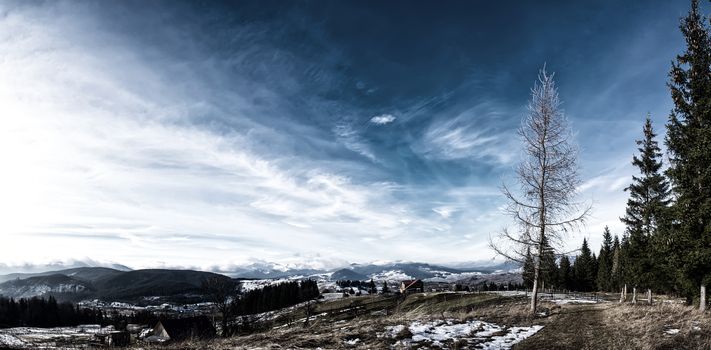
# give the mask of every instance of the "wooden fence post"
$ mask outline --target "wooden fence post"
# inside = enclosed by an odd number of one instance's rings
[[[705,285],[701,285],[700,290],[700,304],[699,309],[701,312],[705,312],[706,308],[706,287]]]

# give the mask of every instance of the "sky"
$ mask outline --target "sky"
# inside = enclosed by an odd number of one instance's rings
[[[3,1],[0,5],[0,190],[0,264],[14,264],[83,259],[121,263],[133,267],[194,267],[212,270],[259,262],[326,268],[353,262],[405,260],[438,263],[487,260],[494,257],[487,240],[513,222],[500,210],[505,203],[499,186],[514,183],[513,171],[521,156],[521,145],[516,136],[538,70],[545,65],[555,76],[564,109],[580,149],[580,201],[594,204],[592,215],[583,229],[567,236],[568,247],[579,246],[585,237],[598,248],[604,225],[621,236],[627,186],[635,172],[630,162],[647,113],[661,135],[672,105],[666,83],[671,62],[685,47],[677,25],[690,6],[688,1],[539,1],[521,2],[447,1],[228,1]]]

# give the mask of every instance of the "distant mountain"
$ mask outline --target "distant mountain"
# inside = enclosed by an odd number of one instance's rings
[[[235,278],[256,279],[267,279],[288,278],[302,276],[308,276],[320,274],[328,271],[327,270],[301,266],[293,266],[264,262],[258,262],[240,266],[233,266],[227,271],[220,271],[218,272]]]
[[[122,264],[107,262],[100,262],[89,259],[85,259],[83,260],[74,260],[55,262],[43,264],[31,264],[9,265],[0,263],[0,274],[10,274],[17,273],[32,274],[77,268],[88,267],[103,267],[123,271],[128,271],[132,269]]]
[[[368,279],[368,276],[359,273],[349,269],[341,269],[334,272],[330,275],[330,279],[333,280],[364,280]]]
[[[97,298],[108,301],[142,302],[150,297],[173,298],[178,301],[182,298],[200,299],[202,281],[209,277],[266,280],[270,283],[277,283],[282,280],[311,278],[327,284],[340,280],[356,280],[397,281],[409,279],[420,279],[431,282],[477,284],[486,281],[517,281],[521,278],[516,265],[497,263],[461,263],[455,266],[451,264],[445,266],[414,262],[387,262],[385,263],[353,264],[335,269],[321,269],[264,263],[252,264],[234,268],[221,274],[190,270],[151,269],[128,271],[105,267],[78,267],[57,270],[27,273],[13,273],[6,275],[0,275],[0,294],[13,297],[24,297],[54,295],[59,298],[70,300]],[[264,285],[254,280],[251,284]]]
[[[325,269],[292,269],[281,267],[277,267],[267,264],[255,264],[234,268],[226,274],[236,278],[263,279],[291,279],[306,278],[327,279],[332,281],[339,280],[366,280],[370,279],[385,280],[419,279],[437,281],[446,281],[450,282],[480,274],[503,273],[517,267],[507,263],[486,261],[482,262],[462,263],[455,266],[449,265],[445,266],[414,262],[396,262],[361,264],[353,264],[341,268],[329,270]]]
[[[202,281],[210,277],[230,279],[226,276],[209,272],[186,270],[146,270],[124,271],[99,267],[84,267],[71,269],[33,274],[13,274],[0,277],[6,282],[0,283],[0,294],[9,297],[25,297],[55,295],[62,299],[93,298],[115,301],[134,301],[149,296],[178,296],[190,294],[199,295]]]
[[[101,267],[80,267],[76,268],[67,269],[33,273],[13,273],[5,275],[0,275],[0,283],[2,282],[19,279],[26,279],[32,277],[53,275],[58,274],[72,277],[89,282],[93,282],[98,279],[111,275],[119,274],[125,272],[116,269]]]
[[[171,296],[189,293],[201,294],[201,282],[210,277],[230,279],[229,277],[223,275],[207,272],[188,270],[177,270],[149,269],[147,270],[135,270],[109,276],[98,279],[95,283],[99,295],[102,299],[113,300],[131,299],[148,296]]]
[[[91,283],[61,274],[52,274],[50,275],[30,277],[25,279],[16,279],[0,284],[0,295],[15,298],[24,298],[54,294],[77,294],[88,295],[93,293],[94,289]]]

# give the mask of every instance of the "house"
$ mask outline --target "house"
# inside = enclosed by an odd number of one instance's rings
[[[401,282],[400,287],[400,293],[405,293],[424,292],[424,285],[423,281],[418,279],[419,280],[406,280]]]
[[[176,340],[178,341],[197,338],[208,338],[216,336],[216,331],[210,319],[205,316],[192,317],[175,319],[165,319],[158,321],[153,328],[152,335],[145,339],[149,341],[156,341],[161,342],[169,340]]]

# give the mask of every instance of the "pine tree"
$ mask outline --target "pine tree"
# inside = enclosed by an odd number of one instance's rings
[[[626,215],[620,219],[626,226],[627,233],[629,237],[629,248],[626,256],[627,260],[628,280],[634,287],[652,288],[658,286],[658,281],[665,279],[659,274],[662,270],[655,255],[655,247],[652,243],[660,225],[664,220],[670,200],[669,186],[665,178],[661,173],[662,163],[661,159],[662,155],[657,143],[651,121],[648,115],[643,128],[643,139],[637,141],[639,156],[633,156],[632,164],[639,169],[641,176],[633,176],[633,182],[626,189],[630,194],[627,204]]]
[[[534,274],[534,263],[533,258],[530,251],[530,248],[528,248],[526,254],[525,260],[522,269],[522,273],[523,283],[526,288],[530,290],[533,286]]]
[[[674,106],[668,122],[666,142],[670,157],[670,167],[667,172],[672,182],[676,200],[673,206],[674,225],[672,234],[667,239],[676,254],[671,257],[680,274],[681,281],[687,292],[687,299],[700,292],[703,300],[705,296],[705,286],[711,279],[711,172],[709,168],[711,161],[711,30],[704,17],[700,13],[698,0],[692,0],[690,13],[683,20],[680,27],[686,41],[686,50],[682,55],[678,55],[672,66],[669,85]],[[700,303],[700,309],[705,310],[705,303]]]
[[[560,260],[559,273],[559,286],[566,290],[570,290],[574,289],[573,282],[572,270],[569,258],[565,255],[563,255]]]
[[[618,236],[616,234],[613,242],[612,253],[610,283],[610,288],[615,290],[621,287],[622,274],[621,261],[621,248]]]
[[[612,288],[611,284],[612,264],[613,254],[612,237],[608,227],[606,226],[603,233],[603,243],[600,251],[598,260],[599,262],[597,276],[597,289],[601,291],[610,291]]]
[[[384,280],[383,283],[381,292],[383,293],[381,294],[386,294],[390,293],[389,287],[388,286],[387,281]]]
[[[543,286],[545,288],[555,288],[558,284],[558,267],[556,263],[555,252],[546,239],[544,242],[544,248],[543,253],[541,259],[541,270]]]
[[[575,286],[578,291],[591,291],[593,288],[595,280],[594,261],[586,239],[584,239],[580,252],[574,263],[573,268],[575,279]]]

